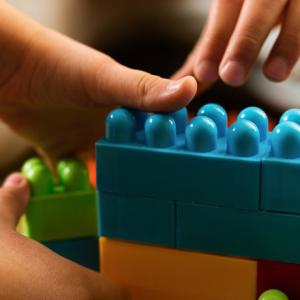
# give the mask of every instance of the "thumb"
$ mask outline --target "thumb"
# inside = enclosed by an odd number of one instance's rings
[[[29,198],[29,194],[30,194],[28,185],[26,179],[19,173],[13,173],[5,179],[2,188],[0,188],[0,221],[2,226],[7,226],[13,228],[15,228],[21,216],[24,212],[27,206]]]
[[[94,90],[93,99],[97,102],[103,102],[103,97],[98,100],[99,95],[105,95],[108,102],[105,104],[111,104],[111,101],[118,105],[127,106],[145,111],[175,111],[187,105],[194,97],[197,91],[197,81],[191,76],[187,76],[178,80],[171,80],[152,75],[146,72],[141,71],[128,68],[116,62],[107,56],[107,61],[100,66],[101,70],[98,70],[93,87],[90,91]]]

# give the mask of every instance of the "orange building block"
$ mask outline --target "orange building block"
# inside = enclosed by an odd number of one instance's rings
[[[257,263],[255,261],[193,252],[132,243],[103,238],[100,239],[101,263],[101,272],[113,281],[125,288],[131,300],[239,300],[256,300]]]

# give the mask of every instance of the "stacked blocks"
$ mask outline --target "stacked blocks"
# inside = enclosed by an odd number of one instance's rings
[[[26,213],[22,218],[20,227],[23,234],[44,244],[56,252],[81,264],[91,268],[97,270],[99,261],[97,229],[98,225],[97,206],[97,200],[96,193],[90,186],[87,171],[81,163],[75,160],[68,159],[60,161],[57,166],[58,179],[55,179],[50,170],[42,160],[38,158],[34,158],[27,161],[22,168],[22,172],[29,182],[31,190],[31,198]]]
[[[300,209],[297,179],[300,173],[300,110],[290,110],[283,115],[279,123],[272,132],[268,132],[268,118],[261,109],[254,107],[244,109],[233,124],[227,129],[227,115],[224,109],[216,104],[207,104],[200,109],[196,117],[188,121],[186,108],[174,113],[158,114],[148,114],[123,108],[117,109],[110,113],[106,121],[106,137],[96,144],[97,164],[97,188],[99,192],[100,226],[99,231],[101,236],[112,242],[116,239],[134,242],[181,249],[237,256],[252,260],[272,260],[300,265],[300,238],[298,234],[300,227]],[[288,299],[283,293],[272,289],[262,294],[260,299]],[[101,259],[104,264],[106,259],[105,254]]]

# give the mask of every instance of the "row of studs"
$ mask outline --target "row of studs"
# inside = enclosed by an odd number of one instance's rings
[[[187,112],[186,108],[180,110],[176,112],[167,114],[157,114],[149,115],[145,113],[121,108],[115,110],[108,115],[106,122],[106,137],[110,142],[117,143],[127,143],[134,142],[136,138],[136,131],[144,129],[145,135],[145,142],[148,147],[162,148],[173,147],[176,143],[176,134],[185,133],[186,147],[189,150],[203,153],[214,151],[217,147],[218,139],[227,136],[227,152],[232,155],[246,157],[258,155],[260,143],[266,140],[268,133],[268,119],[264,111],[256,107],[249,107],[245,109],[239,114],[236,122],[227,130],[227,115],[224,109],[220,105],[214,104],[207,104],[200,108],[196,117],[187,124]],[[275,157],[295,158],[300,156],[300,110],[296,109],[292,109],[283,114],[279,125],[273,130],[271,138],[272,152]]]

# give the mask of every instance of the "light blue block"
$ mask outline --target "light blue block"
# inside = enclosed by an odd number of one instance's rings
[[[101,193],[99,197],[100,232],[100,236],[137,242],[155,244],[172,247],[175,247],[175,203],[172,201],[167,201],[147,198],[119,195],[115,194]]]
[[[176,244],[177,248],[193,250],[245,257],[256,259],[262,259],[275,260],[293,263],[300,263],[300,236],[298,233],[300,229],[300,216],[268,212],[256,211],[249,211],[237,209],[216,207],[185,203],[177,203],[177,215]]]
[[[285,113],[281,119],[281,123],[274,128],[271,137],[271,154],[263,160],[262,167],[261,205],[261,209],[269,211],[287,212],[294,214],[300,214],[300,190],[299,186],[300,174],[300,127],[296,122],[299,114],[297,113],[299,110],[294,109]],[[291,118],[294,122],[290,122]]]
[[[260,200],[261,159],[269,150],[269,144],[267,140],[260,141],[260,131],[266,130],[261,119],[264,114],[257,108],[251,108],[227,130],[226,126],[227,118],[226,112],[218,105],[213,104],[205,106],[199,110],[199,116],[195,117],[187,126],[184,134],[176,134],[176,126],[180,126],[180,133],[186,121],[186,113],[170,114],[151,114],[145,122],[145,130],[136,131],[134,139],[129,142],[116,141],[114,137],[118,136],[118,132],[113,135],[113,130],[120,130],[117,128],[130,128],[128,135],[132,137],[134,118],[138,119],[137,112],[123,109],[118,109],[110,114],[106,122],[107,130],[106,138],[97,142],[96,148],[97,160],[97,188],[102,192],[169,200],[169,201],[192,202],[253,210],[258,209]],[[129,125],[124,127],[124,118]],[[253,122],[248,120],[247,117],[256,122],[258,126]],[[263,120],[265,124],[268,120]],[[126,129],[121,129],[121,133]]]

